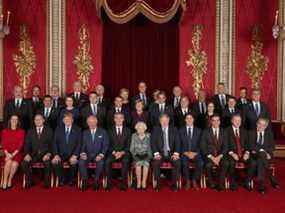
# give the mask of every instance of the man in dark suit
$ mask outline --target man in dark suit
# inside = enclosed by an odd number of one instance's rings
[[[269,121],[265,118],[259,118],[257,122],[257,126],[255,130],[251,130],[249,133],[249,147],[251,156],[247,182],[246,186],[248,190],[252,190],[249,184],[256,170],[259,187],[258,185],[258,191],[262,194],[264,194],[266,190],[265,185],[265,173],[267,170],[270,174],[269,176],[272,186],[275,188],[279,188],[279,185],[277,181],[270,171],[269,166],[270,161],[274,158],[274,154],[273,154],[275,147],[273,136],[273,134],[270,128],[268,128]]]
[[[111,188],[112,170],[112,164],[115,162],[121,162],[122,166],[121,170],[122,180],[120,186],[120,190],[125,191],[127,188],[126,184],[128,173],[129,166],[130,162],[130,155],[129,148],[130,150],[131,133],[130,129],[125,126],[124,125],[125,115],[121,112],[119,112],[114,114],[114,126],[108,131],[110,145],[109,147],[108,154],[106,162],[106,166],[107,184],[106,190],[110,190]]]
[[[95,91],[97,94],[98,104],[103,106],[106,110],[107,111],[108,111],[112,104],[110,100],[105,97],[105,89],[103,85],[100,84],[96,86]]]
[[[243,112],[244,111],[244,107],[250,102],[250,100],[247,96],[247,88],[245,87],[240,87],[240,93],[239,97],[237,101],[237,108]]]
[[[179,130],[179,134],[181,143],[182,163],[182,169],[185,181],[186,181],[185,188],[187,191],[190,187],[189,162],[194,162],[195,167],[195,171],[193,175],[192,180],[193,187],[197,190],[199,189],[198,185],[202,172],[203,166],[203,162],[200,153],[200,147],[201,133],[202,133],[200,129],[194,126],[194,115],[190,113],[186,115],[185,120],[185,125],[181,128]]]
[[[74,106],[79,108],[80,109],[85,106],[85,105],[88,101],[88,97],[87,95],[83,93],[82,89],[82,85],[80,81],[75,81],[73,84],[73,92],[67,96],[71,96],[73,98],[74,102]]]
[[[49,188],[50,183],[51,165],[50,160],[51,162],[51,153],[53,137],[53,131],[48,127],[44,126],[44,117],[40,114],[36,114],[34,120],[35,127],[28,131],[25,139],[24,150],[24,159],[22,162],[22,166],[23,172],[26,176],[26,187],[29,188],[32,186],[32,163],[39,162],[43,162],[44,166],[44,186]]]
[[[64,99],[61,97],[60,96],[59,87],[57,85],[53,85],[50,89],[50,96],[52,97],[53,103],[53,107],[59,111],[60,111],[60,109],[64,107],[65,103],[64,104]]]
[[[139,81],[138,87],[138,91],[139,93],[133,97],[132,97],[131,101],[132,105],[132,109],[136,108],[135,107],[135,104],[137,100],[141,100],[144,104],[144,108],[147,109],[148,109],[148,107],[151,101],[149,97],[148,97],[146,93],[147,87],[145,82],[141,81],[140,83]]]
[[[39,109],[37,113],[43,115],[45,119],[45,125],[49,127],[54,131],[56,129],[58,116],[59,115],[59,111],[58,109],[53,107],[53,101],[51,96],[47,95],[43,97],[43,107],[40,109]]]
[[[175,86],[173,89],[173,95],[171,99],[170,98],[170,103],[169,103],[173,108],[174,109],[175,109],[180,106],[180,102],[182,97],[182,92],[183,94],[182,88],[179,86]]]
[[[80,152],[79,169],[82,180],[82,191],[86,190],[87,186],[88,173],[87,171],[89,162],[93,162],[96,163],[95,177],[95,181],[93,187],[94,190],[99,190],[99,179],[103,171],[104,167],[104,160],[106,156],[109,144],[108,136],[105,130],[97,126],[98,121],[95,115],[89,115],[87,119],[88,128],[83,132],[82,143],[81,151]]]
[[[249,153],[248,139],[248,135],[247,130],[242,127],[242,118],[240,114],[234,114],[231,120],[232,125],[227,128],[226,131],[226,140],[228,143],[228,149],[227,151],[229,163],[229,175],[231,179],[230,184],[230,189],[233,191],[237,190],[238,184],[237,186],[235,168],[237,164],[241,163],[246,165],[247,166],[249,161],[250,151]]]
[[[223,128],[227,128],[227,127],[231,126],[231,120],[232,116],[236,114],[240,114],[240,110],[236,107],[236,99],[233,97],[229,97],[228,100],[226,108],[223,110],[222,117],[222,121],[221,125]]]
[[[196,126],[201,129],[205,128],[204,127],[204,122],[207,111],[206,94],[207,93],[203,90],[200,90],[198,96],[198,100],[192,104],[192,109],[196,118],[195,121],[195,126]]]
[[[89,104],[88,104],[83,108],[81,110],[81,116],[82,124],[84,128],[88,128],[87,122],[87,118],[91,115],[97,116],[96,117],[98,121],[98,126],[101,127],[105,127],[106,114],[106,110],[104,106],[99,104],[98,103],[97,95],[95,92],[91,92],[89,95]]]
[[[14,97],[6,102],[4,108],[4,119],[6,126],[8,123],[9,119],[12,114],[18,114],[21,122],[22,127],[27,131],[31,126],[33,116],[31,106],[28,100],[24,99],[23,94],[23,89],[19,86],[15,86],[14,89],[13,93]]]
[[[114,115],[117,113],[122,113],[124,116],[124,125],[128,127],[131,125],[131,116],[129,110],[125,107],[123,105],[123,100],[122,98],[118,96],[119,97],[115,97],[114,102],[114,106],[111,107],[108,112],[107,117],[107,127],[111,129],[114,124]]]
[[[181,96],[180,106],[176,108],[175,107],[174,114],[175,126],[178,128],[182,128],[180,127],[185,126],[185,116],[192,111],[190,107],[190,105],[189,98],[187,96],[183,96],[182,98]]]
[[[173,191],[177,191],[178,189],[177,183],[179,179],[180,175],[180,169],[181,165],[180,160],[180,143],[179,136],[178,132],[176,128],[170,125],[170,119],[168,114],[162,114],[159,119],[160,125],[153,128],[151,136],[151,146],[154,157],[152,166],[153,168],[154,178],[157,184],[155,190],[158,191],[160,190],[160,167],[163,162],[169,162],[173,165],[172,174],[172,183],[171,187]]]
[[[256,129],[256,124],[258,119],[261,118],[265,118],[269,120],[269,126],[271,129],[271,118],[270,113],[267,108],[267,107],[264,103],[260,101],[261,93],[259,89],[253,89],[252,94],[252,101],[249,103],[248,104],[245,109],[245,116],[244,114],[245,120],[245,126],[248,130],[252,130]]]
[[[217,189],[220,191],[224,190],[225,186],[225,177],[227,173],[229,165],[227,158],[227,143],[224,130],[220,126],[221,120],[220,122],[220,117],[217,113],[211,117],[211,127],[203,131],[201,143],[201,150],[203,154],[205,161],[205,167],[207,172],[208,178],[208,183],[210,188],[212,189],[216,188],[216,184],[214,183],[213,176],[213,168],[217,166],[220,170],[219,177],[219,181]]]
[[[170,123],[173,124],[174,122],[174,113],[173,109],[171,105],[167,105],[166,100],[166,96],[165,92],[161,91],[158,95],[157,103],[154,103],[152,107],[151,107],[149,111],[150,117],[151,126],[154,127],[160,124],[160,115],[165,114],[167,114],[168,115],[170,119]]]
[[[218,82],[217,89],[218,94],[217,92],[217,94],[213,96],[213,100],[215,107],[216,110],[221,116],[224,109],[225,109],[228,101],[228,98],[231,96],[225,93],[225,84],[221,82],[219,84]]]
[[[37,111],[41,109],[43,104],[42,102],[42,98],[40,97],[41,89],[39,85],[36,85],[32,87],[32,97],[27,100],[30,102],[30,103],[32,111],[32,113],[34,116],[37,112]]]
[[[77,169],[77,166],[80,149],[81,139],[81,130],[77,126],[73,124],[73,118],[72,113],[67,113],[64,115],[63,122],[64,125],[57,127],[54,138],[53,151],[54,158],[52,159],[52,163],[54,167],[56,176],[59,178],[59,186],[63,186],[64,182],[68,182],[70,186],[73,186],[75,182],[74,180]],[[68,175],[65,179],[63,172],[63,164],[64,162],[68,163],[70,167],[69,170]]]

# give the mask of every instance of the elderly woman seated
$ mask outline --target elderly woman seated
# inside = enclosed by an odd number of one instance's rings
[[[135,126],[136,133],[133,134],[131,142],[130,151],[132,155],[134,160],[136,173],[137,181],[137,190],[146,190],[146,185],[148,174],[150,163],[152,156],[151,148],[150,143],[150,134],[146,132],[147,128],[146,124],[143,122],[138,122]]]

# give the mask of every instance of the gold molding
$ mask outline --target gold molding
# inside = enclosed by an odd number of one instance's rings
[[[3,52],[4,50],[3,43],[3,39],[0,39],[0,121],[4,120],[3,119],[4,100],[4,85],[3,87],[4,79],[3,81],[4,75],[4,64],[3,59],[4,61],[4,56]],[[0,0],[0,14],[2,13],[3,7],[3,2],[4,1]]]

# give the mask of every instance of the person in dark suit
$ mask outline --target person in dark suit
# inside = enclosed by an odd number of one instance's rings
[[[148,108],[148,112],[152,111],[152,109],[158,102],[158,95],[160,92],[160,90],[156,89],[152,92],[152,94],[151,98]]]
[[[63,120],[64,125],[57,127],[54,135],[53,152],[54,157],[52,160],[52,164],[54,168],[56,176],[59,178],[59,186],[63,186],[65,182],[72,186],[73,186],[75,182],[74,180],[77,169],[77,166],[80,149],[81,141],[81,130],[77,126],[73,124],[73,117],[71,113],[65,113]],[[64,178],[63,167],[63,163],[69,163],[69,169],[68,176]]]
[[[148,127],[150,126],[149,121],[149,115],[147,111],[145,109],[144,104],[142,100],[138,99],[135,103],[135,110],[131,112],[132,123],[131,125],[133,133],[135,130],[135,125],[139,122],[144,122]]]
[[[183,96],[182,98],[181,96],[180,106],[176,107],[174,111],[174,122],[176,127],[179,128],[180,128],[185,125],[185,117],[187,114],[192,112],[191,108],[190,107],[190,102],[188,97],[187,96]]]
[[[257,120],[260,118],[265,118],[269,120],[269,126],[271,129],[271,117],[267,107],[264,103],[260,101],[261,93],[259,89],[253,89],[252,94],[252,101],[249,103],[247,105],[245,109],[245,115],[244,113],[245,121],[245,126],[248,130],[252,130],[256,129]]]
[[[97,95],[95,92],[91,92],[89,95],[89,104],[88,104],[83,108],[81,110],[81,119],[83,128],[87,129],[88,127],[87,122],[87,118],[91,115],[97,116],[96,117],[98,121],[98,126],[101,127],[105,127],[106,114],[106,110],[104,106],[99,104],[98,103]]]
[[[112,106],[109,110],[107,114],[107,127],[110,128],[114,125],[114,117],[115,113],[120,113],[124,114],[124,125],[129,127],[131,123],[131,117],[130,113],[127,108],[123,107],[123,100],[122,98],[118,96],[119,97],[115,97],[114,102],[114,106]]]
[[[59,110],[58,109],[53,107],[53,101],[51,96],[47,95],[43,97],[43,107],[40,109],[39,109],[37,113],[43,115],[45,119],[45,125],[49,127],[54,131],[56,129],[57,125],[57,119],[59,114]]]
[[[52,130],[48,127],[44,125],[44,117],[40,114],[36,114],[34,118],[34,122],[35,126],[27,132],[25,139],[24,150],[24,159],[22,162],[22,166],[23,172],[26,176],[26,187],[29,188],[32,186],[32,163],[39,162],[43,162],[44,166],[44,186],[49,188],[51,169],[51,165],[50,160],[51,162],[52,148],[53,134]]]
[[[195,126],[201,129],[204,129],[204,122],[207,110],[206,93],[204,90],[200,90],[198,96],[198,100],[194,102],[192,106],[192,110],[196,118],[195,121]]]
[[[98,104],[103,106],[106,110],[107,111],[109,110],[112,104],[110,100],[109,99],[105,97],[105,89],[103,85],[100,84],[96,86],[95,91],[97,94]]]
[[[73,120],[75,124],[79,126],[81,125],[80,120],[80,113],[79,108],[74,106],[74,100],[71,96],[67,96],[65,99],[65,107],[61,109],[58,118],[58,125],[64,125],[63,122],[63,118],[66,113],[71,113],[73,116]]]
[[[195,166],[195,171],[193,175],[192,180],[193,187],[197,190],[199,189],[199,188],[198,184],[202,173],[203,166],[203,162],[202,158],[200,154],[200,142],[202,133],[200,129],[194,126],[194,115],[190,113],[185,116],[185,125],[179,129],[179,135],[181,143],[181,151],[182,155],[181,159],[182,163],[182,169],[185,181],[186,181],[185,188],[187,191],[190,187],[189,162],[194,162]]]
[[[223,110],[225,109],[227,105],[228,99],[231,96],[225,93],[225,84],[221,82],[219,84],[218,82],[217,88],[217,92],[219,92],[215,95],[214,95],[212,99],[215,105],[215,109],[216,109],[218,114],[221,115],[222,115]]]
[[[53,103],[53,107],[59,111],[60,111],[60,109],[64,107],[65,103],[64,98],[60,97],[59,87],[57,85],[53,85],[50,89],[50,96],[52,97]]]
[[[131,101],[132,105],[132,109],[135,109],[135,104],[137,100],[141,100],[143,102],[144,106],[144,107],[147,111],[149,105],[151,102],[150,98],[148,97],[146,93],[147,89],[147,86],[145,82],[141,81],[140,83],[139,81],[138,88],[138,94],[132,97]]]
[[[217,188],[214,182],[213,177],[213,168],[217,166],[220,170],[219,175],[219,181],[217,189],[220,191],[224,190],[225,186],[225,177],[228,171],[229,164],[227,158],[227,143],[224,130],[220,126],[221,120],[220,122],[220,117],[217,113],[211,117],[211,127],[203,131],[201,143],[201,150],[203,154],[205,161],[205,167],[207,172],[208,178],[208,184],[211,189]]]
[[[165,114],[167,114],[168,115],[170,119],[170,123],[173,124],[174,122],[174,112],[172,106],[167,104],[166,101],[166,96],[165,92],[161,91],[158,95],[157,103],[155,103],[151,108],[150,106],[149,114],[150,112],[150,117],[151,127],[154,127],[160,124],[160,115]]]
[[[105,169],[107,177],[107,185],[106,189],[108,192],[111,188],[112,170],[112,164],[115,162],[121,162],[122,166],[121,171],[122,178],[120,186],[120,190],[125,191],[127,188],[126,184],[128,173],[129,166],[130,162],[130,151],[131,133],[130,129],[124,125],[125,116],[122,112],[118,112],[114,114],[114,124],[112,128],[110,128],[108,132],[110,145],[109,147],[108,154],[105,164],[106,164],[106,168]]]
[[[40,97],[41,89],[39,85],[34,85],[32,88],[32,97],[28,99],[29,102],[31,106],[32,112],[33,116],[34,115],[38,112],[37,111],[41,109],[43,104],[42,102],[42,98]]]
[[[85,105],[88,101],[88,96],[84,93],[83,93],[82,89],[82,85],[80,81],[75,81],[73,84],[73,92],[67,95],[68,96],[72,97],[74,101],[74,106],[79,108],[80,109],[85,106]]]
[[[250,100],[247,96],[247,88],[245,87],[240,87],[240,93],[239,97],[237,101],[237,108],[242,112],[243,112],[245,107],[250,101]]]
[[[160,167],[163,162],[169,162],[173,165],[172,174],[172,181],[171,188],[174,192],[178,190],[177,182],[180,176],[180,169],[181,165],[180,160],[180,143],[179,136],[178,132],[176,128],[170,125],[170,118],[168,114],[161,114],[159,118],[160,125],[153,128],[151,136],[151,146],[154,157],[152,167],[153,167],[154,179],[157,182],[155,190],[158,191],[160,190]]]
[[[19,116],[20,122],[22,125],[22,126],[26,131],[31,127],[32,121],[33,116],[31,106],[28,100],[24,99],[22,87],[18,86],[15,86],[14,88],[13,95],[14,97],[6,102],[4,108],[4,121],[6,126],[8,125],[9,117],[10,119],[11,115],[16,114]]]
[[[234,116],[233,114],[231,121],[232,125],[228,127],[225,131],[226,131],[226,140],[228,143],[228,149],[227,151],[229,163],[229,175],[231,180],[230,181],[230,189],[233,191],[237,190],[238,186],[237,184],[236,177],[235,168],[237,164],[241,163],[246,165],[247,166],[249,162],[249,158],[250,154],[248,143],[248,134],[247,130],[242,127],[242,118],[240,114],[235,114]]]
[[[233,97],[229,97],[228,100],[226,108],[223,111],[222,116],[222,120],[221,125],[223,128],[227,128],[227,127],[231,126],[231,120],[232,116],[236,114],[240,114],[240,110],[236,107],[236,99]]]
[[[98,122],[97,117],[93,115],[89,115],[87,119],[87,123],[88,127],[83,133],[82,141],[82,145],[80,153],[79,168],[80,173],[82,180],[82,188],[83,192],[87,188],[88,170],[87,172],[89,162],[95,162],[96,164],[95,177],[95,181],[93,187],[95,191],[99,190],[99,179],[103,171],[104,167],[104,161],[106,157],[109,144],[109,140],[106,131],[98,126]]]
[[[249,132],[249,140],[250,158],[250,162],[248,176],[246,185],[247,189],[251,191],[252,189],[249,184],[256,170],[257,174],[258,184],[258,190],[261,194],[265,194],[266,190],[265,185],[265,172],[269,170],[269,165],[270,161],[274,158],[274,154],[273,154],[275,147],[272,130],[268,128],[269,122],[267,118],[259,118],[257,122],[257,127]],[[269,176],[272,186],[277,189],[279,185],[277,181],[270,171],[270,175]]]
[[[171,98],[169,103],[173,108],[174,109],[175,109],[180,106],[180,102],[182,97],[182,92],[183,94],[182,88],[179,86],[175,86],[173,89],[173,94],[172,98]]]

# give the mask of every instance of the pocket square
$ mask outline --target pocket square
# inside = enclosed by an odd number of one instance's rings
[[[102,138],[104,136],[100,135],[99,134],[98,138]]]

